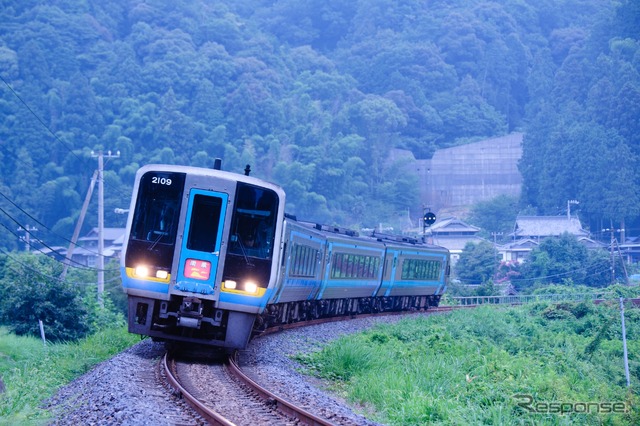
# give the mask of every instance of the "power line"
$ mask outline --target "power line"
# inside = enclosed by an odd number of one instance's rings
[[[45,278],[57,281],[62,281],[59,276],[52,276],[45,274],[38,270],[23,262],[1,247],[0,246],[0,251],[6,256],[15,262],[21,265],[25,268]],[[112,282],[118,280],[120,277],[114,277],[107,282]],[[89,283],[75,283],[78,284],[85,285],[94,284],[93,282]],[[15,270],[14,268],[14,272],[20,273],[24,271]],[[116,269],[111,269],[110,271],[116,271]],[[47,258],[51,259],[50,257]]]
[[[57,237],[62,239],[65,241],[73,244],[71,240],[67,239],[67,238],[56,233],[44,224],[23,209],[10,199],[4,194],[0,190],[0,196],[6,199],[10,203],[24,214],[28,216],[28,217],[39,225],[47,230]],[[79,246],[80,247],[95,255],[98,255],[98,253],[90,249],[85,247]],[[17,221],[14,219],[5,212],[5,214],[11,218],[12,220]]]
[[[34,237],[38,242],[51,251],[51,253],[56,253],[61,256],[63,255],[57,250],[49,246],[43,241],[35,236],[28,227],[26,227],[1,207],[0,208],[0,212],[4,213],[7,217],[15,223],[22,229],[30,235]],[[89,267],[72,259],[65,259],[65,262],[60,261],[55,258],[53,259],[61,263],[70,262],[76,263],[80,266],[73,266],[80,269],[94,270],[99,272],[102,271],[108,271],[104,267],[98,268]],[[21,237],[4,224],[0,223],[0,225],[9,231],[13,235],[19,239]],[[28,214],[0,192],[0,195],[4,196],[9,201],[15,206],[28,215]],[[100,257],[99,254],[89,249],[82,247],[86,251]],[[31,244],[29,245],[43,254],[48,255],[39,248]],[[48,229],[45,225],[33,218],[38,223]]]
[[[12,93],[37,120],[61,145],[79,160],[82,161],[83,159],[77,154],[63,141],[59,138],[33,110],[19,95],[4,78],[0,74],[0,79],[8,88]],[[110,155],[106,158],[117,158]],[[24,164],[21,160],[16,158],[20,162]],[[127,196],[124,198],[128,198],[127,194],[121,194]],[[118,156],[119,158],[119,151]]]
[[[36,119],[61,145],[77,158],[80,160],[82,160],[67,144],[60,139],[32,109],[18,94],[4,78],[0,74],[0,79],[7,87],[12,93],[23,105]]]
[[[42,245],[50,250],[50,253],[55,253],[62,256],[62,254],[39,239],[36,238]],[[92,268],[73,260],[70,260],[80,266],[74,266],[77,268],[82,269],[93,270],[97,270],[94,268]],[[0,225],[6,229],[12,234],[18,238],[21,237],[4,224],[0,223]],[[18,223],[14,218],[9,215],[0,207],[0,210],[12,220],[24,229],[27,230],[23,226]],[[43,254],[48,255],[43,250],[29,243],[31,247]],[[63,263],[54,257],[53,259],[59,262]],[[33,236],[29,231],[25,231],[27,232]]]
[[[59,278],[59,277],[52,276],[45,274],[38,270],[33,268],[29,265],[21,261],[14,257],[9,253],[7,251],[0,247],[0,251],[15,262],[21,265],[25,268],[45,278],[57,281],[61,280]],[[19,273],[23,271],[18,271],[14,269],[14,272]]]
[[[587,272],[592,268],[596,267],[586,267],[563,272],[561,273],[549,275],[530,278],[517,278],[509,279],[510,282],[523,282],[541,280],[552,278],[557,278],[565,276],[569,276],[582,271]],[[595,276],[609,270],[609,266],[601,268],[592,271],[594,272],[587,275],[588,276]]]

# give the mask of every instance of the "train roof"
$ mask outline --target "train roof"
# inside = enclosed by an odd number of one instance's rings
[[[370,234],[360,234],[359,232],[346,228],[297,220],[294,216],[286,215],[286,219],[307,229],[313,230],[317,234],[321,235],[325,238],[330,239],[339,239],[345,241],[356,241],[372,243],[382,243],[386,246],[391,247],[398,247],[409,248],[413,247],[420,248],[428,248],[441,251],[449,251],[444,247],[427,243],[418,238],[406,236],[380,233],[374,231]]]
[[[169,172],[174,172],[185,173],[190,175],[205,176],[213,176],[247,183],[268,188],[273,189],[279,192],[284,192],[281,186],[255,177],[233,172],[210,168],[206,168],[190,166],[159,164],[148,164],[141,167],[138,171],[139,175],[150,171]]]

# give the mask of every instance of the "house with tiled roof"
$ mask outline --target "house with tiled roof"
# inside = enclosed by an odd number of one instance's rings
[[[91,267],[97,266],[99,229],[95,226],[84,236],[78,239],[77,247],[74,250],[72,259],[76,262]],[[103,238],[104,248],[103,253],[105,257],[112,257],[118,254],[122,247],[125,232],[125,228],[103,228]],[[119,250],[118,247],[117,240],[119,243]]]
[[[71,266],[81,266],[94,267],[97,265],[98,253],[98,228],[96,227],[91,229],[89,233],[78,239],[77,245],[74,247],[71,262]],[[103,228],[103,254],[105,258],[105,262],[112,258],[119,258],[123,245],[125,232],[125,228]],[[67,247],[59,246],[44,250],[40,250],[42,253],[55,258],[61,261],[65,259],[68,251]]]
[[[607,246],[594,240],[589,237],[589,232],[583,229],[579,219],[576,217],[556,216],[517,216],[514,231],[510,235],[512,242],[502,245],[500,250],[503,254],[504,261],[515,261],[520,263],[525,260],[531,250],[537,246],[544,239],[550,237],[557,237],[565,233],[568,233],[575,236],[580,243],[584,245],[587,249],[601,249]]]
[[[620,250],[624,255],[627,263],[631,263],[640,262],[640,237],[632,237],[627,239],[624,243],[620,244]]]
[[[481,228],[470,225],[459,219],[454,217],[450,217],[438,221],[427,229],[426,234],[428,242],[447,248],[450,251],[452,264],[456,263],[466,244],[469,242],[477,243],[484,240],[477,235]]]
[[[528,238],[523,238],[500,246],[500,251],[502,255],[502,259],[506,262],[514,262],[521,263],[528,257],[530,252],[539,245],[538,241]]]
[[[511,236],[514,240],[523,239],[530,239],[538,242],[543,238],[554,236],[559,236],[565,233],[565,232],[574,235],[578,238],[589,236],[589,232],[583,229],[578,217],[567,218],[566,216],[517,216],[514,230]]]

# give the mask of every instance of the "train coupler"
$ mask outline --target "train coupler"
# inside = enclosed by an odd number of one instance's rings
[[[200,328],[202,319],[203,305],[200,299],[193,297],[186,297],[182,300],[177,319],[177,325],[179,326],[198,329]]]

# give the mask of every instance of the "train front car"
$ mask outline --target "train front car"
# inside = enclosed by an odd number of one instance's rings
[[[244,348],[249,340],[255,318],[264,309],[274,287],[279,255],[285,196],[281,188],[255,178],[217,170],[165,165],[151,165],[140,168],[136,177],[121,264],[123,286],[129,301],[129,331],[159,340],[187,342],[230,349]]]

